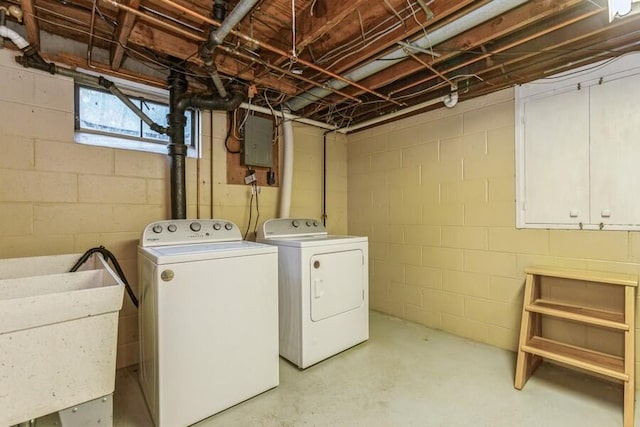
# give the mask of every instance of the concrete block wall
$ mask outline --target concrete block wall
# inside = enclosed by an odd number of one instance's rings
[[[116,255],[137,294],[137,246],[141,231],[149,223],[170,217],[168,169],[168,156],[160,154],[74,144],[73,80],[21,67],[13,60],[14,52],[0,49],[0,80],[3,84],[0,94],[0,115],[3,125],[0,134],[0,246],[0,257],[7,258],[84,252],[91,247],[103,245]],[[250,187],[226,185],[226,154],[223,143],[226,132],[225,113],[202,114],[202,158],[187,158],[187,217],[222,218],[236,222],[243,231],[247,228]],[[319,217],[321,200],[320,186],[322,165],[322,131],[295,125],[295,157],[301,161],[295,164],[291,214]],[[328,198],[332,221],[329,228],[337,232],[346,230],[346,137],[331,139],[330,148],[332,165],[330,169]],[[119,323],[117,367],[138,363],[137,312],[126,295]],[[263,188],[260,195],[260,221],[276,216],[278,188]]]
[[[523,270],[526,266],[539,264],[640,274],[640,234],[636,232],[612,231],[527,230],[515,228],[514,94],[512,90],[505,90],[494,94],[460,103],[453,109],[443,108],[360,132],[348,135],[348,211],[349,233],[367,235],[370,239],[370,286],[371,306],[378,310],[468,338],[510,350],[517,349],[524,284]],[[604,293],[599,297],[606,299],[612,297]],[[636,357],[640,357],[640,345]]]

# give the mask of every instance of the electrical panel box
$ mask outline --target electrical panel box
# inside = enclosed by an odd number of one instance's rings
[[[245,124],[243,154],[243,164],[250,166],[273,167],[273,120],[267,119],[253,115],[249,115]]]

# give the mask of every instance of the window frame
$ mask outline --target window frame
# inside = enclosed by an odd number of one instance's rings
[[[140,136],[133,136],[92,129],[81,128],[80,119],[80,92],[81,88],[114,96],[111,92],[102,87],[78,82],[74,82],[74,142],[82,144],[122,149],[166,154],[169,141],[144,137],[143,133],[144,123],[139,117],[139,124]],[[168,107],[168,92],[163,90],[129,82],[124,84],[118,82],[117,87],[135,103],[142,103],[146,102]],[[201,136],[201,115],[199,110],[189,109],[184,114],[191,114],[191,141],[187,144],[187,157],[199,157]],[[165,125],[163,122],[158,124]]]

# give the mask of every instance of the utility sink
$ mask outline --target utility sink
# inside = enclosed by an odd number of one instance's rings
[[[0,259],[0,426],[10,426],[110,395],[114,392],[118,317],[122,305],[124,285],[101,256],[95,253],[76,273],[68,272],[82,254],[71,254],[26,258]],[[111,426],[112,414],[98,422],[103,426]]]

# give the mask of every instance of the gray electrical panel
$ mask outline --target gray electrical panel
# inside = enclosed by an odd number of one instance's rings
[[[273,167],[273,120],[267,119],[253,115],[250,115],[245,123],[243,153],[243,164],[249,166]]]

